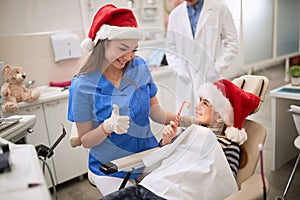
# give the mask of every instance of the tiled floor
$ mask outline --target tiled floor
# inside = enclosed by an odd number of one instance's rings
[[[264,155],[265,173],[268,179],[270,186],[269,194],[268,195],[268,199],[273,200],[277,197],[282,195],[286,184],[293,167],[295,160],[291,161],[281,168],[275,172],[270,170],[271,166],[271,142],[270,138],[271,128],[271,101],[268,93],[264,102],[262,106],[259,111],[255,115],[251,116],[251,118],[262,123],[266,127],[268,134],[266,142],[264,148]],[[79,178],[72,180],[60,185],[57,187],[59,200],[90,200],[99,199],[101,196],[97,189],[90,185],[85,176],[83,179],[79,180]],[[256,74],[263,75],[269,78],[270,82],[270,90],[285,84],[284,79],[284,75],[285,75],[283,66],[278,66],[280,67],[268,68],[256,73]],[[291,200],[296,200],[300,199],[300,169],[298,169],[295,176],[286,199]]]
[[[92,200],[96,200],[101,198],[101,194],[98,189],[90,184],[88,180],[86,174],[82,177],[76,178],[74,179],[57,186],[58,197],[58,200]],[[55,199],[53,194],[53,200],[57,200],[57,199]]]

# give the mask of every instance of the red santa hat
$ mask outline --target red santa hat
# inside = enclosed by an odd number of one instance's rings
[[[91,26],[89,31],[88,38],[84,39],[81,44],[81,48],[89,52],[93,49],[98,40],[102,40],[107,39],[111,40],[124,39],[142,39],[142,35],[141,31],[137,28],[138,26],[136,19],[132,11],[126,8],[118,8],[112,4],[107,4],[99,9],[94,18]]]
[[[217,81],[213,83],[206,83],[200,86],[198,93],[199,97],[202,97],[208,100],[214,108],[215,111],[219,113],[227,126],[225,133],[228,138],[242,145],[247,139],[247,134],[243,127],[243,123],[246,118],[257,108],[260,102],[260,98],[253,94],[245,91],[240,88],[227,79],[223,79]]]

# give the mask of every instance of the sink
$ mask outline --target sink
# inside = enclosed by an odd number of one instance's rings
[[[40,98],[42,98],[55,95],[61,93],[64,89],[65,88],[57,87],[53,87],[46,85],[41,86],[37,87],[37,88],[40,92],[41,93]]]

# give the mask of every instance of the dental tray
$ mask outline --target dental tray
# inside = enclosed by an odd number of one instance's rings
[[[4,118],[0,118],[0,131],[1,131],[5,129],[8,127],[17,123],[21,120],[21,117],[17,117],[13,116],[12,117]]]

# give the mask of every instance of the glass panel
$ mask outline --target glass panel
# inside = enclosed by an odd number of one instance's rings
[[[280,56],[292,53],[298,52],[299,44],[299,25],[300,17],[299,13],[300,7],[300,1],[298,0],[278,0],[278,15],[277,19],[278,21],[278,25],[277,50],[277,56]]]
[[[273,0],[243,0],[242,5],[243,32],[244,54],[244,60],[245,64],[249,64],[261,61],[272,58],[273,46],[273,7],[274,5]]]

